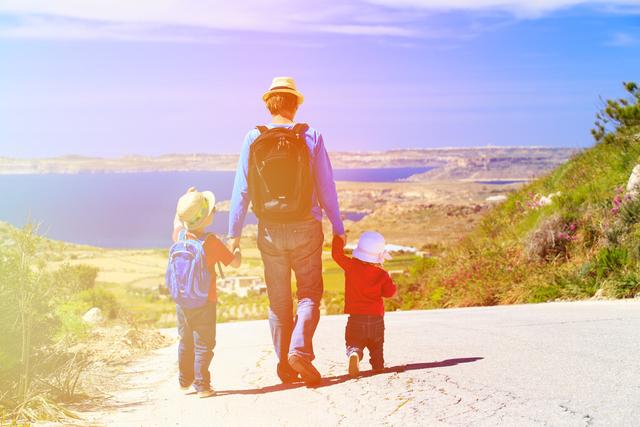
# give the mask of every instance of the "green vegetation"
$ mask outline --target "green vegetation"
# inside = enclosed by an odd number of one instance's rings
[[[23,425],[42,420],[64,421],[75,415],[64,405],[85,399],[89,389],[95,388],[90,375],[96,361],[102,354],[96,345],[93,326],[81,317],[90,309],[96,307],[100,309],[104,322],[97,320],[101,326],[97,336],[123,346],[121,354],[129,354],[137,349],[146,349],[161,344],[163,338],[138,328],[145,325],[141,315],[121,303],[131,302],[132,298],[123,298],[115,291],[122,291],[123,287],[112,287],[96,283],[98,268],[81,264],[61,264],[60,261],[69,260],[68,251],[73,250],[62,243],[49,240],[39,236],[37,226],[30,224],[19,230],[3,225],[0,229],[0,323],[3,332],[0,336],[0,425]],[[152,307],[158,312],[163,304],[150,304],[146,308]],[[137,296],[138,300],[155,302],[147,296]],[[123,332],[104,333],[112,327]],[[106,360],[99,360],[104,371]]]
[[[78,395],[78,379],[85,366],[82,354],[68,350],[85,332],[85,326],[80,317],[89,307],[98,306],[107,311],[114,305],[113,299],[93,288],[97,272],[94,268],[80,265],[73,267],[65,266],[53,272],[47,270],[45,256],[51,244],[37,235],[37,227],[28,224],[23,230],[11,230],[9,242],[0,247],[0,324],[3,330],[0,339],[0,414],[5,418],[19,422],[31,421],[41,419],[56,419],[73,415],[58,403],[73,401]]]
[[[97,289],[103,290],[113,297],[117,305],[120,309],[117,316],[120,319],[139,327],[170,328],[176,327],[176,305],[167,294],[163,285],[153,289],[139,288],[117,284],[100,284],[95,285]],[[217,323],[242,320],[266,319],[268,311],[268,299],[266,294],[256,293],[251,293],[245,297],[230,294],[218,293]]]
[[[633,167],[640,162],[640,90],[635,83],[625,83],[628,98],[607,101],[598,115],[593,133],[597,145],[584,151],[549,174],[511,195],[508,200],[488,214],[477,229],[437,260],[420,260],[404,275],[398,279],[400,286],[399,300],[388,301],[388,309],[488,305],[588,298],[601,289],[605,295],[618,298],[633,297],[640,291],[640,202],[631,194],[625,194],[624,189]]]

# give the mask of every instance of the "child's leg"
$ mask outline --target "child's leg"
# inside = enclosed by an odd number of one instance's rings
[[[385,329],[383,317],[378,321],[376,321],[369,325],[369,335],[367,343],[367,347],[370,355],[370,362],[373,370],[382,370],[384,367],[384,356],[383,352],[384,344],[384,331]]]
[[[210,388],[210,375],[209,368],[213,355],[213,350],[215,346],[216,328],[216,307],[215,303],[208,302],[204,307],[198,309],[192,315],[191,322],[194,332],[195,364],[194,362],[195,378],[194,384],[197,391],[204,391]]]
[[[349,316],[345,331],[346,353],[348,357],[353,353],[358,354],[359,359],[362,360],[363,356],[363,352],[366,342],[366,324],[359,322],[353,316]]]
[[[179,305],[177,305],[176,313],[177,315],[177,325],[180,338],[178,349],[179,373],[179,382],[181,387],[188,387],[194,382],[194,344],[193,331],[189,324],[186,315]]]

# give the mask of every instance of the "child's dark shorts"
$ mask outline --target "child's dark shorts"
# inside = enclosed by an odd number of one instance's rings
[[[384,360],[383,351],[385,326],[384,321],[384,316],[376,315],[371,315],[351,314],[348,319],[345,332],[346,350],[347,356],[356,352],[361,360],[363,359],[363,352],[364,348],[368,348],[371,366],[375,370],[379,370],[384,368]]]

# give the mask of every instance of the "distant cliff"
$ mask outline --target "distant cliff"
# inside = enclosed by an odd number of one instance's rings
[[[578,150],[570,148],[499,147],[487,147],[483,148],[450,148],[394,150],[378,152],[334,152],[330,154],[334,168],[345,168],[424,167],[437,167],[439,171],[446,171],[441,175],[435,172],[425,174],[425,178],[449,178],[458,179],[465,176],[464,170],[502,170],[503,174],[514,168],[519,178],[527,178],[552,168],[565,161]],[[238,160],[238,154],[201,154],[192,155],[172,154],[155,157],[134,155],[117,158],[102,158],[75,156],[35,159],[17,159],[0,157],[0,174],[34,174],[57,173],[64,174],[108,172],[115,173],[172,171],[191,171],[234,170]]]

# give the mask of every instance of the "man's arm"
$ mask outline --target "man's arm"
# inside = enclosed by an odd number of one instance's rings
[[[230,206],[229,221],[229,246],[232,250],[239,247],[239,242],[249,203],[248,186],[248,172],[249,150],[252,140],[250,131],[245,137],[237,166]]]
[[[318,132],[317,137],[317,143],[315,147],[315,154],[313,162],[313,170],[316,193],[321,206],[324,210],[332,225],[334,235],[341,236],[343,241],[346,243],[346,238],[343,223],[340,214],[337,193],[333,176],[333,171],[330,159],[324,145],[322,136]]]

